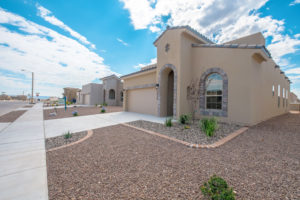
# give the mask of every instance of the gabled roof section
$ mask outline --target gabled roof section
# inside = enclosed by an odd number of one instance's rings
[[[141,69],[140,71],[135,72],[119,77],[122,79],[126,77],[127,77],[141,73],[153,70],[157,68],[157,65],[155,64],[151,64],[153,65],[149,65],[142,68]]]
[[[103,81],[103,80],[115,78],[116,79],[121,79],[119,77],[114,74],[112,74],[112,75],[101,78],[99,79]]]
[[[177,26],[171,27],[167,26],[167,28],[153,43],[155,46],[156,44],[156,42],[169,30],[180,29],[184,29],[191,33],[191,35],[195,36],[199,39],[206,43],[211,44],[215,44],[205,36],[194,29],[187,25],[185,26]]]
[[[232,48],[249,49],[261,49],[270,59],[271,57],[271,55],[269,51],[268,51],[264,45],[260,45],[242,44],[192,44],[192,47],[199,47],[216,48]]]

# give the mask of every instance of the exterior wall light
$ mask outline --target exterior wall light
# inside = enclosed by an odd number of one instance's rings
[[[159,87],[159,84],[158,83],[155,85],[156,89],[160,88]]]

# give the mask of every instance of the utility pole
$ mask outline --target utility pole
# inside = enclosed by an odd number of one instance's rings
[[[33,104],[34,103],[33,99],[34,89],[34,72],[30,72],[32,73],[32,86],[31,99],[30,103]],[[28,72],[30,71],[23,69],[21,69],[21,70],[21,71]]]

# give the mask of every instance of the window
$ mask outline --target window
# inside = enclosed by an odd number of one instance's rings
[[[207,77],[205,82],[206,90],[206,108],[209,109],[222,109],[222,99],[223,87],[223,83],[222,76],[216,73],[212,73]]]
[[[286,90],[286,108],[288,105],[288,90]]]
[[[272,95],[274,98],[275,93],[275,89],[273,84],[272,89]]]
[[[109,89],[109,99],[114,100],[115,98],[115,92],[112,88],[110,91]]]
[[[280,107],[280,85],[278,85],[278,107]]]
[[[120,97],[122,103],[123,101],[123,92],[121,92]]]
[[[283,87],[283,93],[282,91],[283,97],[283,108],[285,105],[285,89]]]

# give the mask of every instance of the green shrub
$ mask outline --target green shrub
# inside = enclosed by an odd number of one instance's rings
[[[79,115],[77,111],[73,111],[75,112],[72,112],[73,117],[74,116],[78,116]]]
[[[98,107],[98,104],[95,104],[95,107]]]
[[[201,120],[200,121],[200,127],[203,132],[205,132],[205,134],[209,137],[213,136],[218,127],[217,123],[217,119],[213,117],[211,118],[204,118]]]
[[[103,105],[101,106],[107,106],[107,103],[105,102],[101,104]]]
[[[101,113],[105,113],[106,111],[107,110],[103,107],[101,110]]]
[[[165,124],[167,127],[171,127],[172,125],[172,118],[168,118],[170,119],[166,119]]]
[[[188,124],[190,122],[191,118],[191,116],[190,115],[182,114],[181,116],[180,114],[179,121],[181,124]]]
[[[213,175],[208,182],[205,183],[200,187],[201,191],[205,197],[207,197],[212,200],[235,200],[235,195],[234,197],[233,189],[228,187],[228,185],[225,180],[220,177]]]
[[[68,132],[64,134],[64,139],[68,139],[72,137],[72,135],[69,130]]]

